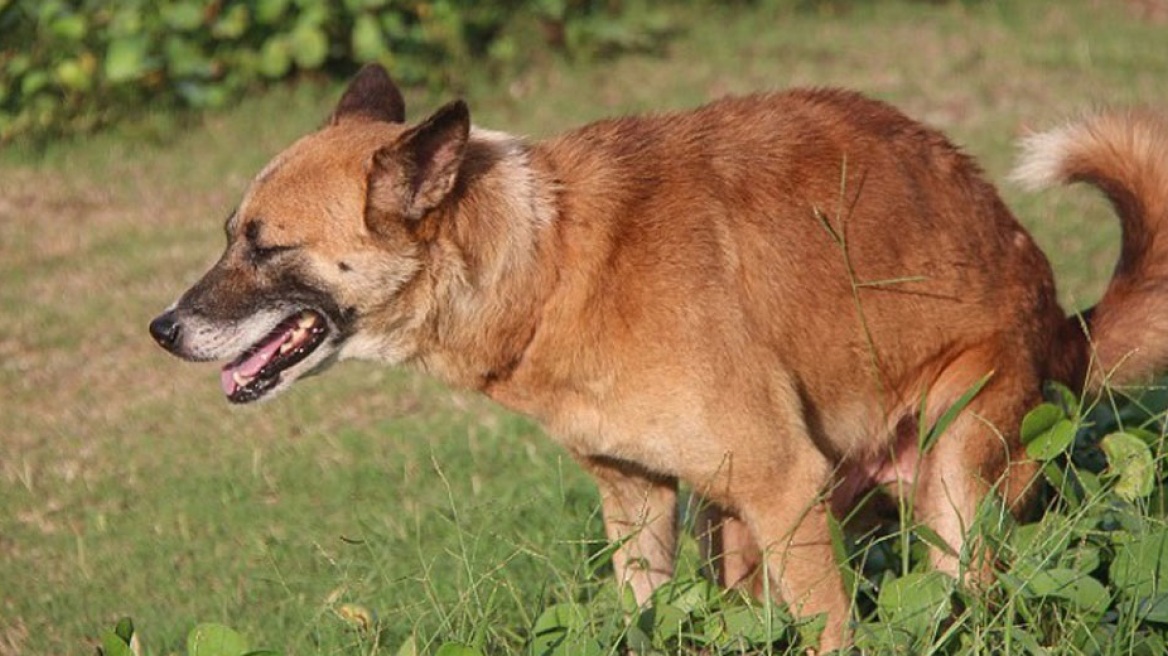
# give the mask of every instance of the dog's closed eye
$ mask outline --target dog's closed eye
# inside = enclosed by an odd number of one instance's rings
[[[271,259],[281,253],[291,250],[296,247],[289,245],[269,244],[263,243],[260,235],[263,223],[259,220],[254,220],[245,227],[244,235],[248,246],[246,253],[247,260],[254,265],[259,265]]]
[[[249,262],[256,265],[261,264],[271,259],[278,254],[288,251],[293,250],[294,246],[282,245],[263,246],[256,244],[250,244],[247,254]]]

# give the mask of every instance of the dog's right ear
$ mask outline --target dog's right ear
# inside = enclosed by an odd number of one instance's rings
[[[367,197],[367,222],[376,231],[378,222],[385,216],[398,215],[415,222],[443,202],[455,187],[462,166],[470,131],[469,111],[464,101],[458,100],[441,107],[423,122],[405,132],[395,141],[375,153],[370,161]]]
[[[405,106],[403,96],[384,68],[377,64],[367,64],[360,69],[345,91],[328,121],[329,125],[335,125],[350,120],[359,119],[397,123],[402,123],[405,119]]]

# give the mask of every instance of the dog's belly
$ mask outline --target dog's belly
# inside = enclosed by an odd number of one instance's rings
[[[895,497],[910,492],[919,470],[920,461],[919,437],[915,431],[915,423],[910,427],[906,425],[892,439],[878,440],[887,444],[883,447],[843,461],[838,466],[832,485],[830,497],[833,513],[843,518],[863,496],[875,488],[883,487]]]

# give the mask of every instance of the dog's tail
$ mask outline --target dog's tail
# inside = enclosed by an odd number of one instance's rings
[[[1037,188],[1058,183],[1087,182],[1101,190],[1110,201],[1122,224],[1121,253],[1109,286],[1097,305],[1080,316],[1070,317],[1060,347],[1091,354],[1086,380],[1079,379],[1093,389],[1105,383],[1120,385],[1145,380],[1168,367],[1168,117],[1140,111],[1104,113],[1024,140],[1022,159],[1013,177],[1028,187]],[[1085,323],[1086,336],[1080,327]]]

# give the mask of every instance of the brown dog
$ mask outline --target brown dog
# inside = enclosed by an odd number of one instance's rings
[[[1140,378],[1168,362],[1168,236],[1168,128],[1145,115],[1107,116],[1036,138],[1022,173],[1032,183],[1087,180],[1107,192],[1124,223],[1123,253],[1110,288],[1085,325],[1059,309],[1049,264],[973,163],[941,136],[882,104],[842,90],[802,90],[722,100],[691,112],[599,122],[539,143],[471,127],[466,105],[452,102],[417,125],[406,125],[401,95],[382,69],[368,66],[351,84],[325,128],[295,143],[260,172],[226,226],[231,240],[221,260],[150,327],[165,348],[192,361],[223,359],[222,389],[234,403],[267,397],[336,360],[353,357],[409,364],[534,417],[597,478],[609,537],[625,541],[614,557],[618,578],[642,601],[672,573],[678,481],[686,482],[733,518],[727,529],[735,548],[761,552],[776,590],[799,614],[827,613],[823,650],[847,643],[849,607],[829,544],[827,513],[881,483],[914,495],[913,509],[961,555],[969,553],[963,535],[982,496],[994,491],[1015,509],[1024,507],[1035,471],[1016,438],[1019,422],[1048,378],[1074,385]],[[918,453],[918,420],[933,421],[987,375],[988,383],[927,453]],[[937,551],[935,565],[957,575],[963,560]],[[723,575],[735,579],[749,567],[748,557]]]

